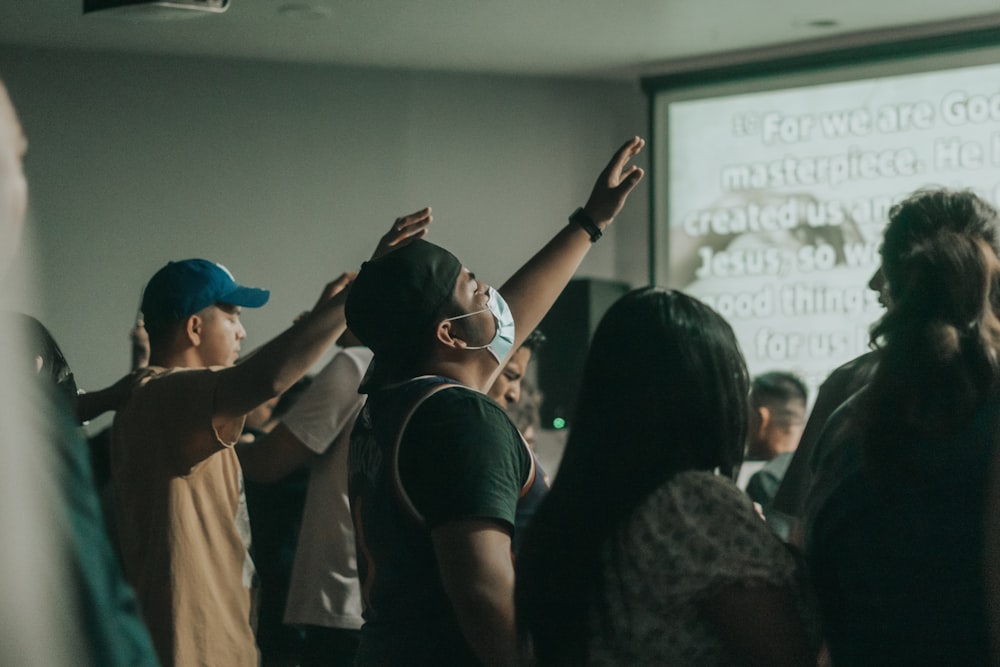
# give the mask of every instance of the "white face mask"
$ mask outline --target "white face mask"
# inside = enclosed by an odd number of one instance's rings
[[[508,305],[499,292],[491,287],[487,287],[488,300],[486,308],[462,315],[448,318],[444,321],[451,321],[470,317],[487,311],[491,313],[494,319],[496,330],[494,337],[488,344],[477,346],[468,346],[464,349],[471,350],[487,349],[500,365],[513,347],[515,336],[515,325],[513,317]]]

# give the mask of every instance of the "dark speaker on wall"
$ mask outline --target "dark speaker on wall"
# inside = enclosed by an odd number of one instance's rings
[[[538,353],[537,368],[538,384],[544,395],[541,410],[541,427],[549,429],[562,429],[570,426],[590,340],[601,318],[610,306],[631,289],[627,283],[600,279],[576,279],[571,281],[540,324],[547,341]]]

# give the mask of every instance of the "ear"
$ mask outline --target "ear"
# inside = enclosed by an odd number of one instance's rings
[[[194,347],[198,347],[200,344],[200,338],[203,325],[203,319],[198,315],[190,315],[185,323],[185,333],[189,343]]]
[[[761,438],[765,434],[769,426],[770,416],[770,409],[764,405],[757,408],[759,416],[759,421],[758,434]]]
[[[463,349],[467,346],[467,342],[462,339],[457,337],[452,321],[442,321],[438,326],[435,332],[436,339],[441,344],[449,348]]]

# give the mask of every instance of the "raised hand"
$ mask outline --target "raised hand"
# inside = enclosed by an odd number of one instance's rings
[[[345,272],[336,279],[325,285],[319,299],[313,309],[314,312],[321,306],[341,294],[341,300],[346,299],[346,294],[345,290],[349,285],[357,276],[357,272]],[[296,320],[298,322],[301,317]]]
[[[627,162],[641,151],[645,142],[637,135],[621,146],[597,179],[584,209],[594,222],[603,227],[610,223],[622,208],[629,194],[644,176],[644,170],[635,165],[626,167]]]
[[[391,251],[404,246],[416,239],[422,238],[427,235],[427,227],[432,222],[431,209],[428,207],[421,210],[396,219],[388,232],[381,238],[377,247],[373,254],[372,259],[380,257]]]

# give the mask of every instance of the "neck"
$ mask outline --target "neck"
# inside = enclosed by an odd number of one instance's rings
[[[199,368],[206,367],[193,347],[190,347],[183,350],[177,350],[155,351],[151,352],[150,361],[150,366],[157,366],[165,368]]]
[[[492,368],[488,367],[478,360],[462,359],[437,359],[430,362],[422,369],[423,373],[434,375],[442,375],[453,379],[469,387],[485,393],[492,385],[495,374],[496,366],[495,362],[491,364]]]

